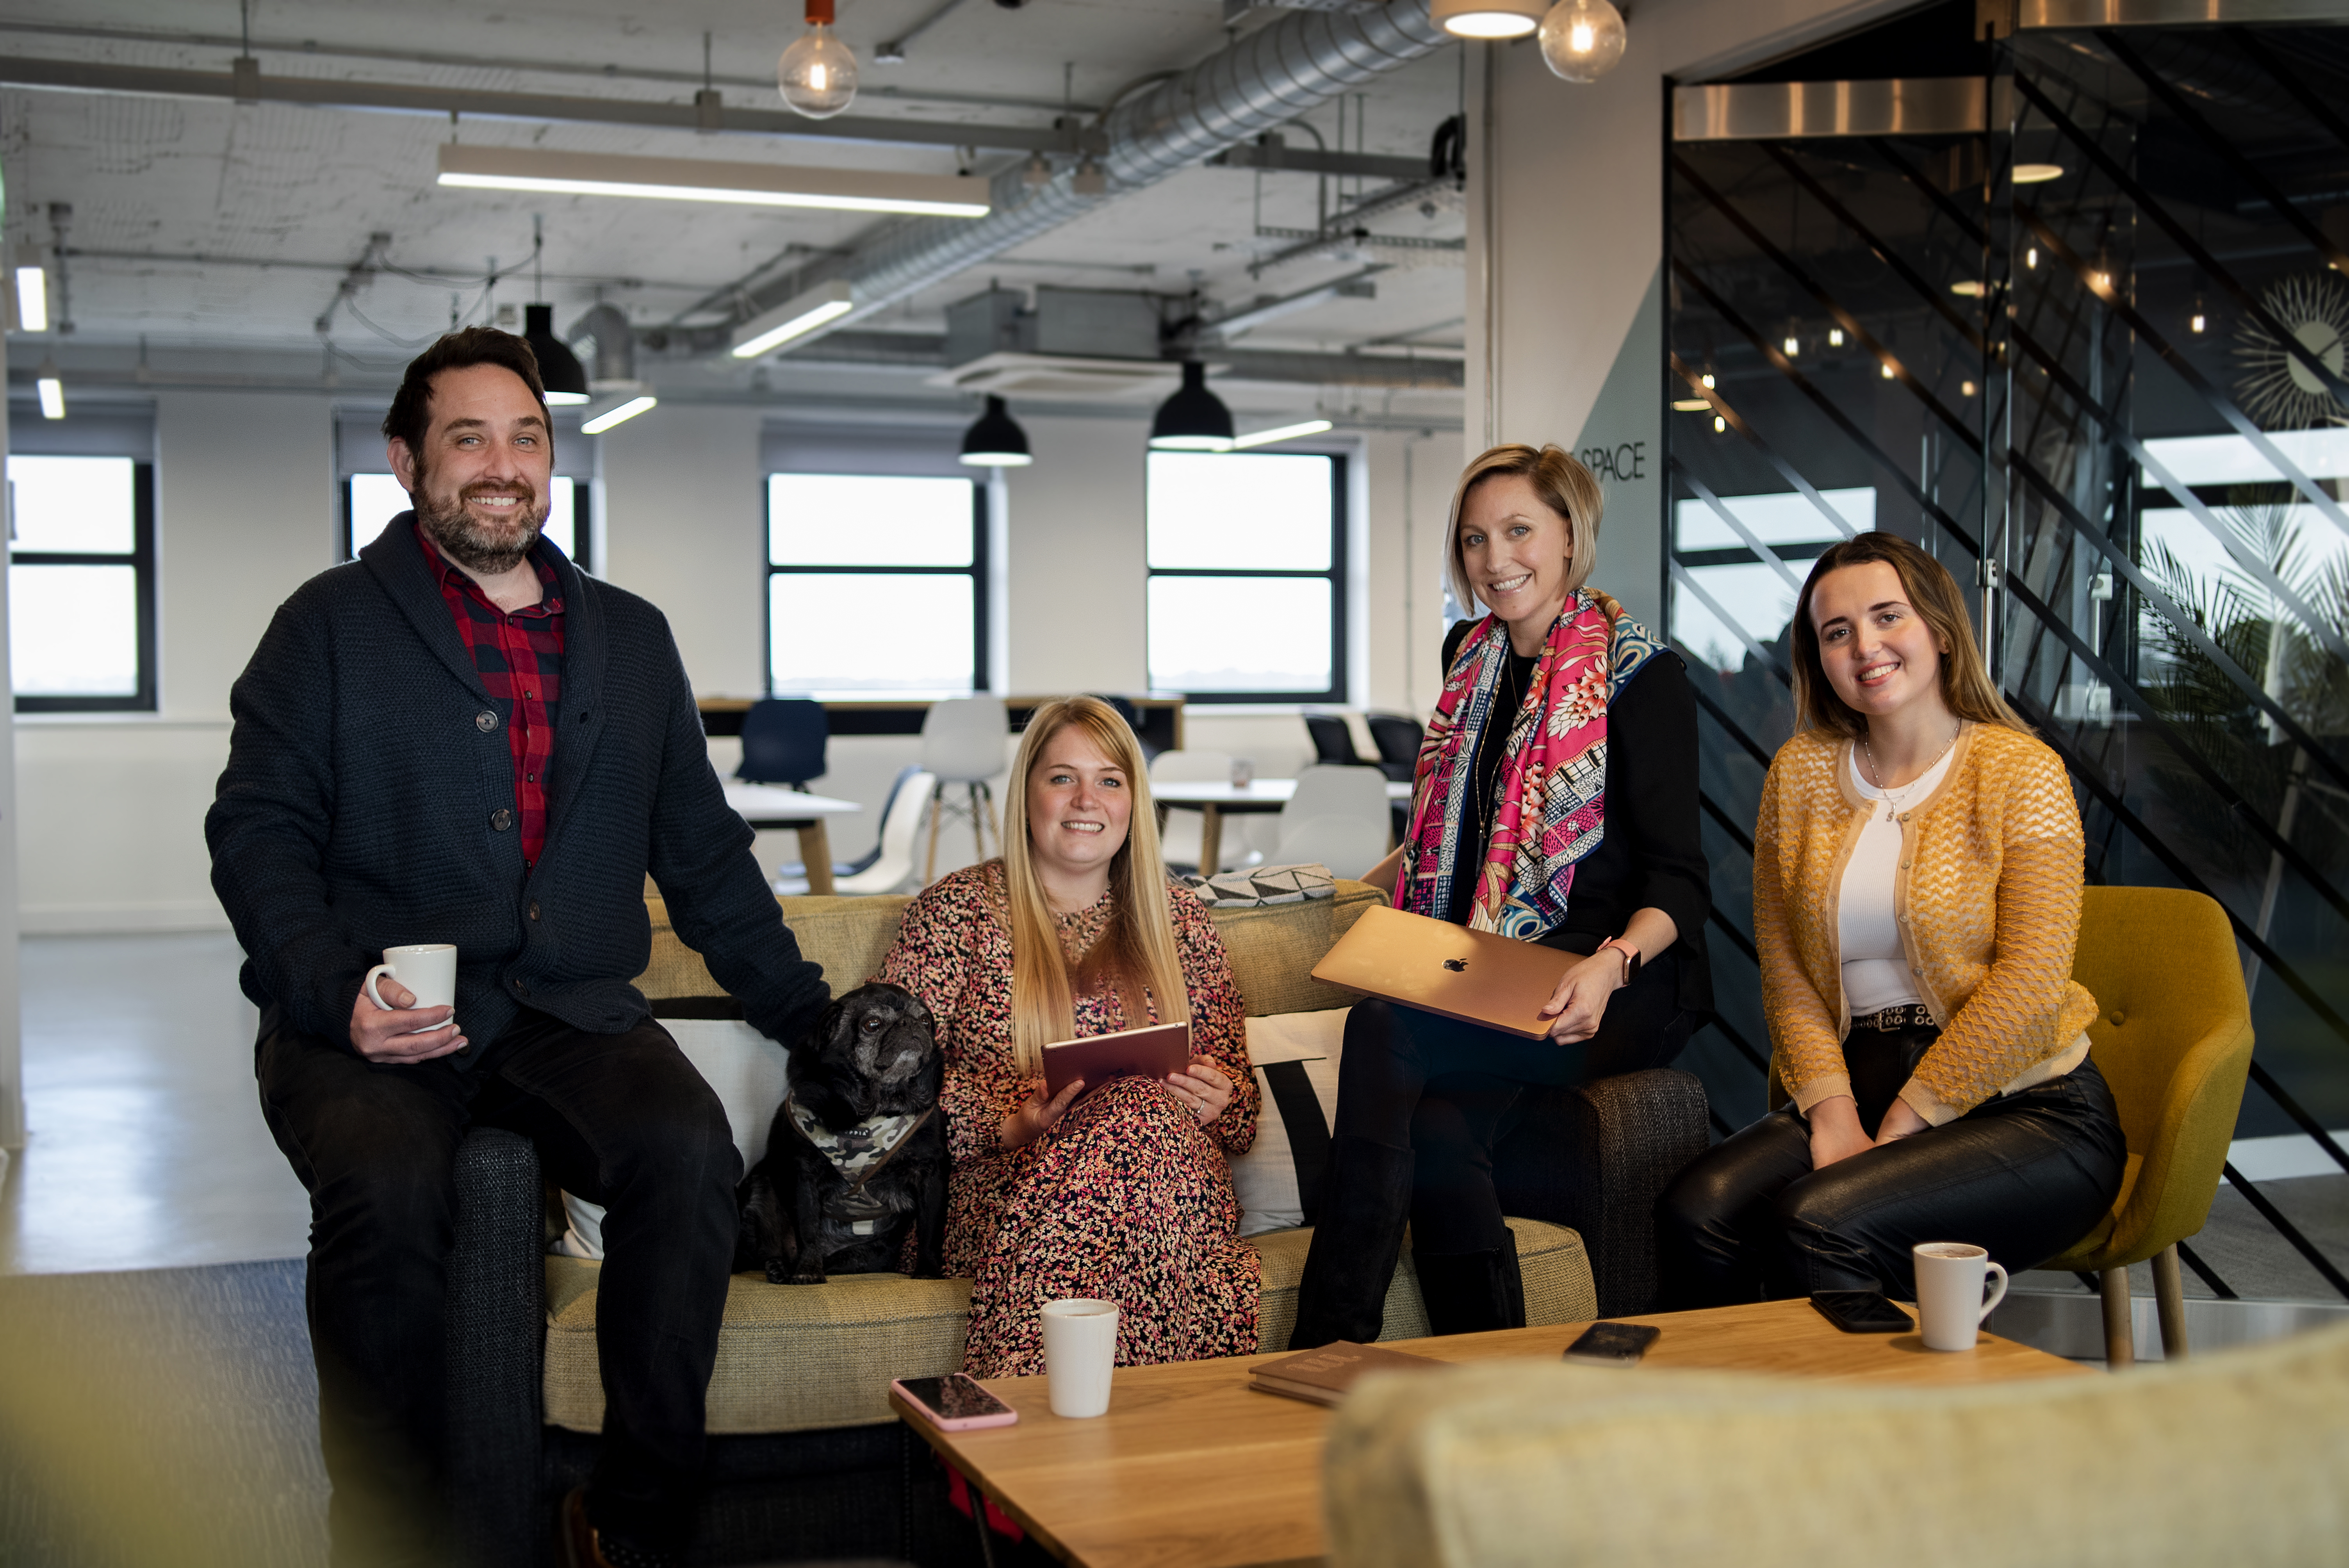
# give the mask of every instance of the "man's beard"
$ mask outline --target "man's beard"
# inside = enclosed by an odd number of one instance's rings
[[[461,490],[445,505],[431,493],[428,476],[419,469],[411,500],[419,521],[436,546],[460,565],[484,576],[495,576],[515,568],[530,552],[543,525],[546,511],[541,497],[527,484],[477,484]],[[501,523],[481,521],[464,504],[469,496],[518,494],[522,497],[512,517]]]

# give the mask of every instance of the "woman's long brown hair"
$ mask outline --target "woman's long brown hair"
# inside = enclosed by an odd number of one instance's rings
[[[1188,1006],[1145,761],[1130,725],[1098,697],[1078,696],[1050,703],[1034,713],[1025,731],[1007,787],[1004,861],[1013,954],[1012,999],[1014,1057],[1024,1074],[1041,1073],[1043,1045],[1074,1037],[1074,999],[1080,986],[1105,981],[1119,990],[1132,1027],[1148,1021],[1140,1009],[1142,987],[1147,987],[1163,1024],[1187,1021]],[[1126,841],[1112,859],[1110,882],[1114,908],[1108,924],[1074,975],[1065,960],[1049,901],[1036,870],[1028,823],[1029,780],[1056,735],[1075,726],[1125,772],[1132,806]]]
[[[1815,590],[1828,573],[1845,567],[1877,562],[1890,565],[1901,580],[1906,599],[1934,633],[1940,655],[1940,686],[1944,703],[1955,716],[1976,722],[2000,725],[2029,734],[2032,729],[2007,703],[1990,675],[1971,627],[1961,591],[1949,571],[1913,542],[1889,532],[1869,531],[1837,543],[1817,558],[1799,593],[1792,624],[1794,691],[1797,730],[1823,728],[1854,740],[1867,734],[1867,718],[1839,697],[1825,671],[1811,607]]]

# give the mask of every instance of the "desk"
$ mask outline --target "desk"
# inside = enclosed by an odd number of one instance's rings
[[[754,829],[796,829],[812,895],[829,896],[834,892],[826,820],[831,816],[860,813],[863,808],[856,802],[806,793],[781,786],[729,779],[722,781],[726,800]]]
[[[985,1385],[1020,1413],[1015,1427],[945,1434],[890,1398],[904,1419],[1064,1562],[1088,1568],[1216,1568],[1318,1562],[1323,1550],[1320,1469],[1329,1411],[1319,1406],[1253,1391],[1245,1370],[1267,1356],[1116,1370],[1110,1414],[1092,1420],[1065,1420],[1050,1414],[1045,1377],[991,1379]],[[1926,1352],[1918,1335],[1844,1335],[1799,1299],[1629,1318],[1664,1329],[1634,1377],[1655,1366],[1785,1373],[1837,1380],[1947,1387],[2023,1378],[2090,1375],[2088,1368],[1986,1334],[1971,1354]],[[1517,1356],[1554,1360],[1587,1324],[1407,1341],[1398,1347],[1453,1363]]]
[[[1200,867],[1202,875],[1211,875],[1219,865],[1222,815],[1277,812],[1293,798],[1298,780],[1288,778],[1258,778],[1247,786],[1234,786],[1226,781],[1153,781],[1151,789],[1162,832],[1169,808],[1198,809],[1202,813]],[[1389,779],[1385,787],[1389,802],[1407,804],[1413,799],[1413,785]]]

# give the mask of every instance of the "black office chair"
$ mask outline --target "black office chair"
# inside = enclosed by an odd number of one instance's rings
[[[1308,714],[1302,717],[1315,748],[1317,763],[1341,766],[1363,766],[1364,760],[1356,752],[1349,728],[1341,716]]]
[[[1366,724],[1379,752],[1379,767],[1391,780],[1408,783],[1413,781],[1424,729],[1416,718],[1402,714],[1373,713],[1367,716]]]
[[[785,785],[804,790],[808,781],[825,774],[828,721],[823,704],[803,698],[771,698],[755,701],[745,715],[741,731],[742,760],[734,777],[746,782]]]

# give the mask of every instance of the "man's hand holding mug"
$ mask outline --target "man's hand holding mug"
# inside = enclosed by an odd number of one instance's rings
[[[369,970],[355,1000],[349,1035],[353,1046],[367,1060],[391,1065],[408,1065],[453,1054],[470,1046],[452,1019],[457,953],[453,944],[424,944],[386,949],[383,962]]]

